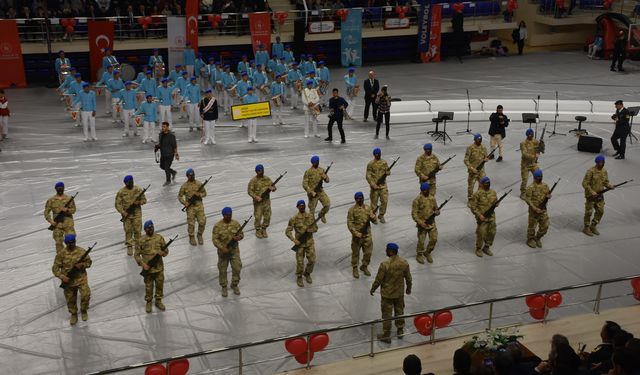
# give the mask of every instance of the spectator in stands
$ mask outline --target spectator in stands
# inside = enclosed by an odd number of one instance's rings
[[[588,58],[593,59],[595,58],[598,52],[598,51],[602,50],[603,45],[604,41],[602,36],[599,30],[596,34],[595,38],[593,43],[589,44],[588,51]]]
[[[615,350],[612,356],[612,370],[608,373],[611,375],[636,375],[640,373],[638,365],[637,354],[639,354],[635,352],[629,348],[621,348]]]
[[[421,375],[422,371],[421,360],[415,355],[411,354],[406,357],[403,362],[403,371],[405,375]],[[433,375],[433,373],[429,373],[425,375]]]
[[[566,12],[565,1],[566,0],[555,0],[555,10],[554,17],[557,18],[561,18],[564,14]]]
[[[17,18],[17,14],[14,8],[13,7],[9,7],[7,12],[6,14],[6,18],[11,19],[13,19]]]
[[[509,355],[503,352],[499,352],[493,360],[493,375],[510,375],[512,367],[512,361]]]
[[[461,348],[462,349],[457,349],[454,353],[453,359],[453,363],[454,375],[469,375],[471,370],[471,358],[469,353],[465,350]]]
[[[522,55],[525,42],[525,41],[528,37],[528,34],[526,24],[523,20],[519,24],[518,31],[518,35],[519,37],[517,42],[518,50],[518,55]]]
[[[616,335],[621,331],[621,327],[617,323],[610,321],[606,321],[601,330],[600,334],[602,343],[595,348],[591,353],[581,353],[583,362],[591,374],[596,375],[606,374],[612,367],[611,361],[611,357],[613,353],[613,341]]]

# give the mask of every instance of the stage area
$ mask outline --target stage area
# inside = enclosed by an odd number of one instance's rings
[[[184,122],[173,117],[182,160],[173,164],[179,173],[174,185],[162,187],[164,175],[155,162],[151,146],[134,137],[121,138],[121,131],[104,114],[104,100],[98,97],[97,142],[83,142],[81,128],[75,128],[53,89],[32,88],[6,91],[12,111],[9,140],[0,143],[0,222],[3,228],[0,237],[0,361],[6,374],[77,374],[380,317],[379,298],[368,293],[374,277],[351,277],[350,236],[346,228],[346,216],[356,191],[369,192],[363,175],[373,147],[381,147],[384,159],[401,158],[389,179],[390,201],[385,223],[374,226],[373,272],[384,258],[384,244],[390,240],[400,244],[400,254],[409,260],[414,280],[414,293],[406,298],[406,313],[497,297],[640,273],[640,207],[640,155],[637,144],[627,145],[627,160],[619,161],[608,156],[606,167],[613,183],[633,178],[637,182],[607,194],[605,213],[598,238],[581,234],[584,203],[581,182],[595,155],[577,152],[575,136],[557,136],[546,139],[546,153],[539,159],[548,184],[562,178],[549,205],[551,226],[540,250],[525,246],[527,207],[518,197],[520,155],[518,149],[526,127],[515,117],[507,130],[505,161],[486,165],[494,190],[514,189],[497,210],[498,229],[492,257],[477,258],[474,254],[475,221],[466,205],[466,173],[463,163],[465,148],[473,141],[470,135],[453,135],[466,127],[466,117],[447,124],[454,142],[433,145],[441,161],[457,155],[438,176],[438,201],[454,196],[438,219],[439,240],[431,266],[415,262],[416,229],[410,215],[412,199],[419,193],[413,165],[433,126],[429,117],[422,123],[392,124],[391,140],[373,140],[374,122],[361,123],[363,100],[359,97],[356,121],[346,121],[347,144],[327,143],[320,138],[303,139],[303,112],[286,110],[284,126],[273,126],[270,119],[259,119],[257,144],[248,144],[245,131],[224,118],[216,133],[216,146],[202,146],[199,132],[189,133]],[[638,65],[629,62],[626,75],[608,71],[609,62],[588,60],[582,52],[533,54],[495,59],[449,60],[439,64],[384,65],[357,69],[360,82],[372,67],[383,85],[388,83],[390,95],[404,100],[435,99],[466,99],[467,88],[472,98],[553,99],[557,89],[561,100],[610,100],[613,114],[615,100],[638,101]],[[50,272],[56,248],[41,213],[56,181],[65,181],[67,194],[78,192],[75,224],[80,247],[98,241],[88,279],[92,290],[90,320],[70,328],[63,293]],[[142,219],[153,219],[157,231],[166,238],[180,234],[165,261],[165,312],[144,313],[144,287],[137,264],[126,254],[123,231],[114,207],[114,198],[126,174],[132,174],[138,186],[150,185]],[[211,230],[224,206],[231,206],[238,222],[252,214],[252,205],[245,189],[257,163],[263,163],[269,177],[288,171],[272,197],[273,216],[268,239],[256,239],[251,222],[240,245],[243,265],[240,296],[221,297],[217,280],[216,253],[211,242]],[[326,224],[321,224],[316,239],[317,262],[312,286],[295,286],[295,259],[283,231],[298,199],[305,199],[300,180],[313,154],[319,155],[323,166],[334,160],[326,190],[333,204]],[[189,247],[185,219],[176,197],[186,169],[192,167],[200,180],[212,175],[205,206],[208,221],[204,246]],[[332,335],[330,345],[354,344],[341,350],[317,354],[314,363],[326,363],[368,352],[368,330],[354,330]],[[236,352],[191,360],[191,373],[235,374]],[[299,367],[290,357],[244,368],[244,374],[269,374]],[[284,356],[286,350],[279,344],[246,350],[244,360],[250,362]],[[614,123],[590,123],[586,130],[605,139],[605,155],[613,154],[609,139]],[[595,288],[564,294],[566,304],[595,298]],[[504,315],[527,311],[523,301],[500,305],[496,313]],[[578,305],[551,312],[550,318],[590,311],[590,305]],[[602,309],[637,304],[631,296],[604,301]],[[454,317],[459,322],[486,316],[486,309],[471,309]],[[331,68],[332,85],[344,91],[343,69]],[[604,296],[630,292],[628,282],[604,288]],[[452,335],[481,326],[465,325],[442,331],[442,335]],[[487,135],[488,122],[471,122],[472,131]],[[495,321],[500,324],[532,320],[526,314]],[[557,130],[564,133],[576,126],[575,122],[560,122]],[[403,341],[418,342],[424,339],[414,334]]]

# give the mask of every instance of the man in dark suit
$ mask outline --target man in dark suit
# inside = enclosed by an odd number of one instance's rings
[[[377,105],[375,101],[380,88],[379,81],[375,79],[375,75],[374,71],[369,71],[368,75],[368,79],[364,81],[365,98],[364,121],[366,122],[368,118],[369,112],[369,107],[372,106],[372,110],[373,118],[376,119],[377,117]]]
[[[590,353],[583,352],[581,355],[583,362],[586,366],[590,374],[593,375],[605,374],[612,368],[611,357],[613,353],[613,346],[612,342],[617,333],[621,331],[621,327],[617,323],[610,321],[606,321],[600,332],[602,343],[599,345]]]
[[[626,139],[630,132],[630,114],[629,110],[625,108],[622,100],[618,100],[615,102],[616,112],[612,117],[615,122],[615,129],[611,138],[612,145],[616,152],[614,155],[616,160],[625,159],[626,143]]]

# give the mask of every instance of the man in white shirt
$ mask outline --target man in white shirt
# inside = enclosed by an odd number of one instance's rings
[[[309,130],[310,124],[313,124],[313,131],[315,137],[321,137],[318,133],[318,116],[320,109],[319,105],[320,99],[317,89],[313,89],[313,80],[306,80],[306,87],[302,93],[302,101],[304,105],[305,120],[304,137],[307,138],[309,137]]]

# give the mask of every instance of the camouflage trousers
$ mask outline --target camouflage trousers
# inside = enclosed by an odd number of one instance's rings
[[[309,211],[315,218],[315,210],[319,200],[322,205],[322,208],[319,214],[320,217],[327,214],[330,208],[330,199],[323,189],[321,192],[317,193],[315,197],[311,197],[308,193],[308,205]]]
[[[125,234],[125,243],[127,247],[134,247],[138,242],[141,236],[142,224],[141,214],[136,214],[138,215],[128,216],[123,222],[123,226]]]
[[[263,200],[260,202],[254,202],[254,226],[256,231],[261,230],[266,230],[267,227],[269,227],[271,218],[271,204],[269,199]]]
[[[476,239],[476,249],[481,249],[485,247],[490,248],[493,244],[494,239],[496,234],[496,224],[495,215],[488,220],[483,222],[478,220],[477,219]]]
[[[310,275],[313,271],[316,260],[315,246],[313,242],[307,242],[306,246],[297,248],[299,249],[296,252],[296,274],[299,278],[303,275]],[[305,256],[307,260],[307,264],[305,268],[304,264],[304,260]]]
[[[145,301],[150,302],[154,296],[156,301],[161,301],[163,297],[164,271],[159,271],[161,272],[148,273],[144,276],[145,290]],[[154,293],[154,285],[155,287],[155,296]]]
[[[73,225],[69,225],[62,222],[57,224],[53,231],[52,236],[55,242],[56,252],[57,253],[64,249],[64,236],[67,234],[76,234],[75,230]]]
[[[197,232],[198,236],[202,236],[204,232],[206,224],[206,218],[203,204],[200,202],[189,207],[186,211],[187,215],[188,234],[190,237],[194,237],[195,226],[196,220],[198,224],[198,228]]]
[[[520,193],[523,194],[525,193],[527,185],[529,173],[533,173],[538,167],[536,163],[530,164],[529,165],[521,163],[521,178]]]
[[[238,285],[240,280],[240,275],[242,267],[242,263],[240,257],[240,252],[238,248],[234,248],[228,253],[224,253],[218,249],[218,261],[217,265],[219,273],[219,283],[221,287],[228,287],[228,278],[227,271],[230,263],[231,267],[232,278],[231,281],[231,286],[233,287]]]
[[[77,300],[78,292],[80,295],[80,307],[81,311],[86,311],[89,307],[91,292],[89,285],[86,282],[75,286],[64,287],[64,293],[65,299],[67,303],[68,311],[72,314],[78,314]]]
[[[364,235],[360,238],[352,236],[351,247],[352,254],[351,259],[351,264],[353,268],[357,267],[360,259],[360,250],[362,250],[363,256],[362,261],[362,265],[365,266],[369,265],[372,254],[373,248],[372,237],[370,233],[366,234],[368,235]]]
[[[474,192],[474,187],[477,181],[479,183],[482,178],[485,177],[485,173],[484,168],[477,173],[469,173],[468,176],[468,185],[467,196],[468,200],[470,199]]]
[[[373,212],[379,207],[378,213],[379,217],[383,217],[386,213],[388,200],[388,189],[385,183],[380,189],[370,189],[370,196],[371,208]]]
[[[426,249],[426,253],[430,254],[434,249],[438,238],[438,233],[437,228],[434,224],[430,229],[425,229],[421,227],[418,227],[418,231],[417,235],[418,239],[416,250],[417,255],[425,254],[425,244],[426,236],[429,235],[429,241]]]
[[[404,301],[404,296],[397,298],[389,298],[381,297],[381,305],[382,319],[387,319],[396,316],[403,315],[405,306]],[[391,329],[392,322],[391,320],[383,322],[383,333],[387,336],[389,336]],[[405,324],[405,319],[396,319],[395,324],[397,329],[403,329]]]
[[[585,227],[590,226],[595,226],[599,223],[603,216],[605,203],[604,199],[597,200],[587,199],[585,203],[585,207],[584,224]]]
[[[529,209],[528,221],[527,234],[527,240],[534,240],[542,238],[547,232],[549,225],[549,218],[546,210],[542,213],[539,214],[534,212],[532,209]],[[536,231],[536,226],[537,228],[537,234]]]

